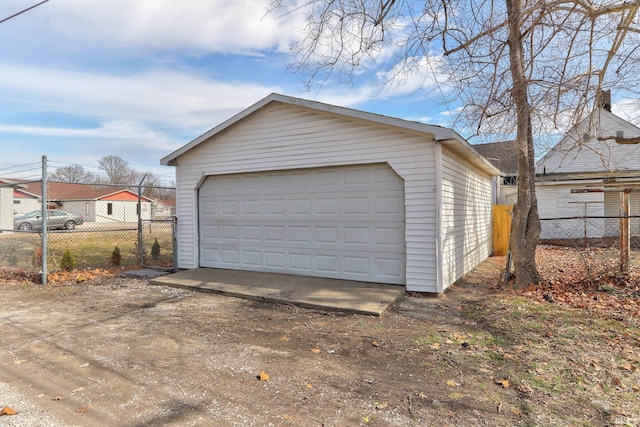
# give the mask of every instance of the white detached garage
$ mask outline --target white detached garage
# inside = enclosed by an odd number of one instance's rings
[[[500,174],[463,139],[452,130],[280,95],[272,94],[161,160],[161,164],[177,166],[178,268],[206,267],[282,273],[404,285],[408,291],[441,292],[491,254],[491,207],[494,196],[492,176]]]

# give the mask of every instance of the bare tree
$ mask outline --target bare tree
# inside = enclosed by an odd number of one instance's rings
[[[107,184],[121,184],[125,185],[138,184],[135,181],[136,173],[129,165],[127,161],[116,155],[108,155],[100,158],[98,161],[99,167],[107,174]]]
[[[156,200],[175,199],[175,182],[172,182],[168,185],[162,183],[160,177],[151,171],[141,172],[130,168],[130,185],[141,185],[142,195],[149,198]]]
[[[49,179],[53,181],[73,183],[91,184],[95,182],[96,178],[94,174],[84,169],[84,167],[78,164],[74,164],[57,168],[54,172],[50,174]]]
[[[602,90],[622,86],[630,93],[639,87],[637,74],[640,28],[637,13],[640,1],[608,0],[448,0],[308,0],[308,20],[304,38],[292,46],[297,62],[291,65],[296,72],[306,74],[308,85],[322,84],[333,75],[351,82],[358,68],[387,66],[388,83],[402,84],[404,80],[417,75],[438,83],[444,91],[463,102],[462,124],[467,126],[467,136],[506,134],[515,138],[518,152],[518,199],[515,210],[510,243],[511,262],[508,266],[507,277],[515,277],[516,286],[540,281],[534,259],[540,229],[535,192],[535,157],[534,138],[554,129],[567,130],[594,110]],[[272,11],[298,7],[296,0],[276,0],[272,5]]]

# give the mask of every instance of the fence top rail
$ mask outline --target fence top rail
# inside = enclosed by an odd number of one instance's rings
[[[582,216],[564,217],[544,218],[540,218],[540,221],[561,220],[590,219],[619,219],[626,218],[624,219],[640,218],[640,215],[632,215],[624,216],[618,215],[616,216]]]

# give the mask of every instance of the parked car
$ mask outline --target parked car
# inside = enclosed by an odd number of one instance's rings
[[[83,224],[83,216],[61,210],[48,210],[47,221],[48,229],[65,229],[69,230],[73,229],[78,225]],[[38,210],[14,217],[14,230],[25,231],[38,230],[42,230],[42,212]]]

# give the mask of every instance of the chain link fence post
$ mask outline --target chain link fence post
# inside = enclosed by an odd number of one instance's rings
[[[48,181],[47,164],[47,155],[42,155],[42,168],[41,209],[42,223],[41,246],[41,284],[46,286],[48,279],[48,266],[47,262],[48,252],[48,200],[47,185]]]

